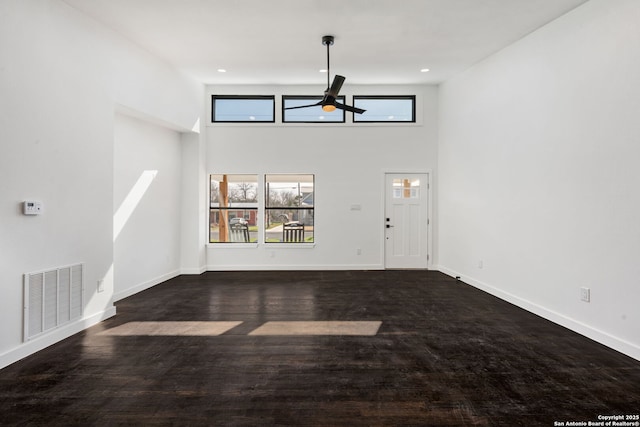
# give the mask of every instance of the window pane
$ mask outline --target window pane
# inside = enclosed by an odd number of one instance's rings
[[[354,106],[367,110],[362,114],[354,114],[354,122],[415,122],[415,96],[354,96]]]
[[[258,180],[257,175],[231,174],[211,174],[211,201],[213,207],[213,203],[224,203],[223,199],[226,195],[228,206],[237,206],[241,203],[244,206],[258,207],[257,200]]]
[[[258,207],[257,194],[258,186],[257,175],[223,174],[211,174],[210,179],[210,243],[233,243],[256,242],[259,233],[258,224]]]
[[[317,96],[283,96],[283,122],[323,123],[340,122],[345,122],[344,110],[337,109],[332,112],[325,112],[320,106],[316,106],[304,108],[299,108],[288,110],[286,108],[311,105],[321,101],[323,97]],[[338,102],[344,104],[345,100],[344,96],[338,97]]]
[[[210,208],[210,243],[242,243],[257,242],[259,232],[257,219],[258,213],[258,209],[232,209]]]
[[[314,175],[302,175],[286,174],[278,175],[270,174],[265,176],[266,193],[266,207],[272,208],[277,207],[313,207],[314,179]]]
[[[314,174],[270,174],[265,176],[265,243],[301,243],[314,241]]]
[[[314,209],[265,209],[265,243],[313,243],[314,239]]]
[[[213,95],[212,100],[212,122],[274,122],[275,104],[275,96],[242,96],[220,95]]]
[[[419,198],[420,183],[420,179],[393,179],[393,198]]]

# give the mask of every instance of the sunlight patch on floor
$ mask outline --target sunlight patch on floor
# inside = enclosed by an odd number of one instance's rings
[[[381,321],[284,321],[271,321],[264,324],[250,333],[248,335],[278,335],[282,336],[297,335],[336,335],[341,336],[345,335],[356,336],[375,336],[377,333],[382,323]]]
[[[121,336],[138,336],[142,335],[151,336],[215,336],[220,335],[243,323],[242,321],[172,321],[156,322],[149,321],[145,322],[131,322],[103,331],[98,335]]]

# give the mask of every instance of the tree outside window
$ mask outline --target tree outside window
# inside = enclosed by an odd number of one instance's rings
[[[241,243],[256,242],[259,233],[258,226],[258,182],[257,175],[223,174],[211,174],[210,179],[210,193],[209,239],[210,243]]]

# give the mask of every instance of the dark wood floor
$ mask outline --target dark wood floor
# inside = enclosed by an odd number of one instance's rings
[[[0,371],[0,425],[148,425],[437,426],[494,425],[553,426],[555,421],[597,421],[599,415],[631,415],[640,413],[640,363],[614,351],[437,272],[413,271],[335,272],[211,272],[198,276],[181,276],[117,303],[117,316]],[[248,336],[249,332],[270,320],[382,320],[377,336]],[[219,336],[106,336],[100,332],[133,321],[188,321],[240,321],[244,323]]]

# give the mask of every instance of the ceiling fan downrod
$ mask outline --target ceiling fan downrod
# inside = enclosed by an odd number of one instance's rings
[[[326,35],[322,37],[322,44],[327,46],[327,90],[329,90],[330,84],[330,46],[333,45],[334,41],[334,36],[328,35]]]

